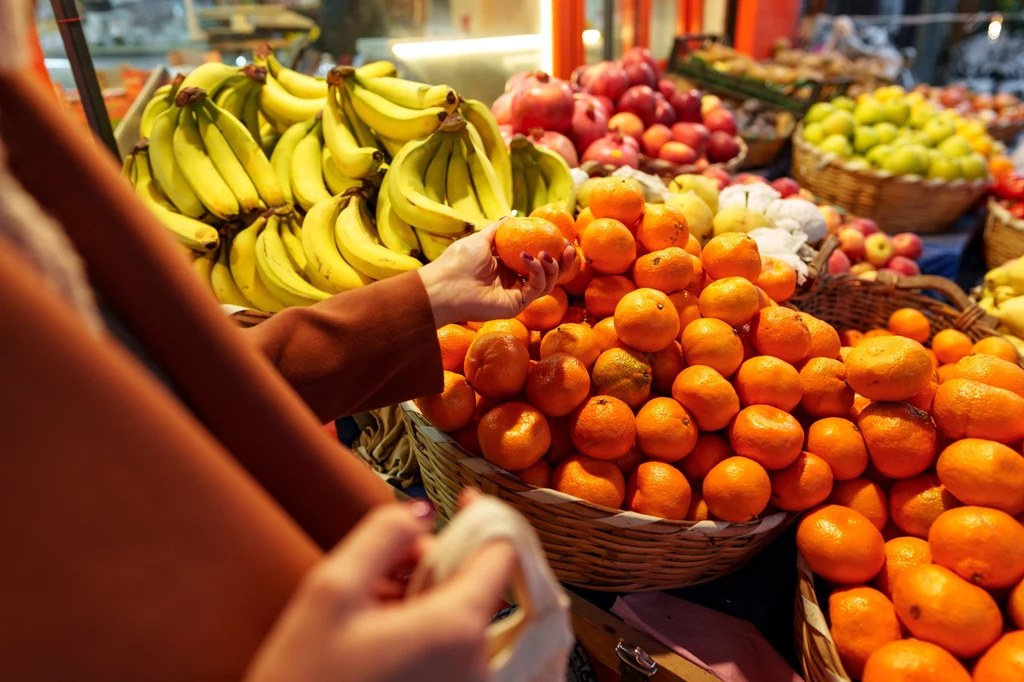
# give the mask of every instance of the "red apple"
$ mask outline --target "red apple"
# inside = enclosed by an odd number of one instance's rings
[[[616,105],[619,112],[628,112],[636,114],[640,119],[645,127],[654,123],[657,104],[655,97],[655,92],[649,85],[637,85],[631,87],[621,96]]]
[[[709,139],[710,134],[706,127],[701,123],[687,122],[678,122],[672,126],[672,133],[675,140],[686,144],[698,151],[698,153],[703,153]]]
[[[653,88],[657,86],[657,75],[654,69],[648,63],[641,61],[622,62],[623,68],[629,77],[631,85],[646,85]]]
[[[664,125],[660,124],[655,124],[643,132],[641,139],[642,144],[645,154],[652,157],[658,157],[659,152],[666,142],[672,141],[673,138],[671,129]]]
[[[867,218],[854,218],[845,225],[848,227],[853,227],[862,233],[865,237],[880,232],[880,229],[874,220]]]
[[[794,198],[800,198],[809,201],[814,202],[814,197],[813,192],[805,188],[800,188],[797,194]],[[823,208],[822,206],[818,208]]]
[[[722,131],[726,133],[730,136],[735,136],[737,129],[735,118],[731,111],[722,107],[717,107],[703,115],[703,122],[709,131]]]
[[[665,98],[670,100],[677,92],[676,84],[671,80],[664,78],[660,78],[657,84],[657,89]]]
[[[703,175],[712,179],[718,182],[719,188],[720,191],[729,185],[730,177],[728,173],[720,168],[716,167],[709,167],[702,172]]]
[[[854,228],[844,227],[838,231],[839,248],[854,262],[862,260],[865,256],[865,238],[863,234]]]
[[[893,246],[890,238],[886,234],[880,233],[869,234],[865,239],[865,259],[877,268],[881,268],[886,266],[893,255]]]
[[[656,105],[654,123],[662,124],[668,126],[675,124],[676,120],[676,116],[675,111],[666,99],[659,93],[655,93],[656,99]]]
[[[793,178],[785,177],[780,177],[769,184],[780,193],[781,197],[784,198],[797,195],[800,189],[799,185]]]
[[[707,146],[707,156],[709,161],[713,163],[719,163],[728,161],[736,156],[740,150],[739,144],[733,134],[720,130],[716,130],[711,133]]]
[[[842,222],[842,218],[838,211],[832,205],[823,205],[818,207],[825,219],[827,228],[829,234],[837,234],[840,228]]]
[[[924,245],[922,240],[917,234],[911,233],[899,233],[892,238],[894,251],[894,255],[913,260],[917,260],[922,254]]]
[[[675,110],[679,121],[701,123],[701,100],[702,94],[696,90],[690,90],[688,91],[677,91],[674,95],[669,97],[670,102]]]
[[[730,184],[736,185],[741,184],[747,185],[757,183],[761,183],[768,184],[768,181],[762,176],[747,172],[743,172],[732,177]]]
[[[836,274],[850,272],[851,266],[850,260],[844,252],[840,250],[834,250],[830,256],[827,263],[827,272],[830,274]]]
[[[611,117],[608,123],[608,130],[620,132],[636,140],[640,139],[645,128],[643,121],[636,114],[629,112],[620,112]]]
[[[681,165],[691,165],[697,160],[698,156],[697,152],[692,148],[684,143],[673,141],[667,141],[661,148],[657,158]]]
[[[875,266],[865,260],[864,262],[853,264],[850,268],[850,273],[854,275],[861,276],[867,273],[875,274],[876,270]]]
[[[920,268],[915,261],[907,257],[896,255],[887,263],[886,268],[896,271],[905,276],[915,276],[920,275]]]
[[[644,63],[650,67],[657,75],[659,71],[657,61],[648,47],[637,46],[629,49],[624,52],[620,60],[624,67],[628,63],[640,62]]]

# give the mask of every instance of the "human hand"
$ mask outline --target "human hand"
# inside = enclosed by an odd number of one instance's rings
[[[472,557],[452,580],[437,585],[416,598],[404,599],[404,579],[431,540],[432,515],[427,505],[421,502],[408,505],[391,505],[374,510],[307,576],[261,647],[246,677],[246,682],[311,682],[321,680],[358,680],[362,682],[484,682],[489,679],[487,642],[484,632],[512,576],[516,556],[508,543],[493,543]]]
[[[561,254],[543,254],[537,259],[525,253],[521,254],[522,263],[529,273],[525,282],[493,255],[494,239],[500,220],[486,227],[480,232],[456,241],[435,261],[426,265],[418,271],[427,291],[437,328],[453,322],[483,321],[516,317],[531,302],[552,291],[561,273],[569,268],[576,257],[576,249],[567,242]]]

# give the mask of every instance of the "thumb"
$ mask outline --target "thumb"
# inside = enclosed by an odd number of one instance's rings
[[[511,584],[518,565],[517,555],[511,543],[505,540],[496,540],[484,546],[466,560],[457,572],[448,580],[432,589],[429,596],[443,604],[460,604],[474,613],[489,619],[498,609],[508,588]]]

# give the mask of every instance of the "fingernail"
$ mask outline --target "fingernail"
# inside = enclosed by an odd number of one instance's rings
[[[533,262],[535,259],[532,255],[524,251],[524,252],[521,253],[521,257],[525,260]]]
[[[544,261],[548,263],[554,263],[553,259],[546,251],[542,251],[541,254],[540,254]]]
[[[433,503],[428,500],[416,500],[409,503],[409,508],[415,517],[425,520],[432,519],[435,513],[435,509]]]

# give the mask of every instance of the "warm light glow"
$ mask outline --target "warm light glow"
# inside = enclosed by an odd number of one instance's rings
[[[550,74],[554,72],[554,51],[553,47],[555,38],[553,34],[553,5],[552,0],[540,0],[540,19],[541,23],[540,36],[542,41],[541,46],[540,70]]]
[[[585,46],[590,47],[598,45],[602,39],[601,32],[596,29],[588,29],[583,31],[582,35],[582,39]]]
[[[398,59],[411,60],[430,58],[444,58],[483,54],[516,53],[532,50],[543,50],[542,35],[532,34],[530,35],[507,36],[488,38],[399,43],[392,46],[392,52]]]
[[[999,37],[1001,33],[1002,20],[1002,16],[996,16],[990,23],[988,27],[988,37],[990,41],[996,41]]]

